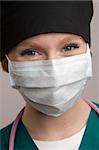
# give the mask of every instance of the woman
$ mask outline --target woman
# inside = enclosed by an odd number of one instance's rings
[[[88,149],[99,150],[99,135],[96,133],[99,129],[99,113],[98,104],[94,104],[81,97],[84,88],[88,79],[90,79],[92,75],[90,48],[90,24],[93,13],[92,1],[79,1],[45,2],[35,1],[33,2],[2,2],[2,43],[1,62],[4,70],[9,72],[11,86],[20,92],[26,102],[26,105],[18,116],[15,122],[2,129],[0,134],[2,139],[1,144],[1,149],[34,149],[45,150],[49,149],[54,150],[58,149],[67,150]]]

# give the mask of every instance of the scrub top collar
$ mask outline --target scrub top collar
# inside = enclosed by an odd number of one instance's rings
[[[99,134],[96,133],[99,131],[97,131],[99,127],[99,117],[93,109],[92,109],[89,116],[87,123],[87,127],[86,127],[83,138],[80,145],[79,150],[83,150],[84,148],[88,149],[92,148],[90,149],[94,149],[98,147],[97,146],[99,147],[99,143],[97,143],[97,139],[99,139]],[[20,120],[17,130],[16,136],[15,139],[15,150],[18,149],[16,150],[23,148],[21,149],[37,150],[38,150],[37,146],[36,145],[29,134],[25,126],[22,121],[23,120]]]

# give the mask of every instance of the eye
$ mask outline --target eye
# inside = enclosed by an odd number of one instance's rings
[[[63,47],[63,48],[65,52],[68,51],[69,51],[79,48],[79,45],[76,43],[70,43],[66,45]]]
[[[26,49],[21,52],[21,56],[33,56],[42,55],[34,49]]]

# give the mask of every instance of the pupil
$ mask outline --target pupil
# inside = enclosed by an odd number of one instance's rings
[[[26,53],[29,55],[35,55],[35,51],[31,51],[33,50],[29,51]]]
[[[65,47],[66,52],[67,51],[71,50],[71,46],[67,46],[69,47]]]
[[[35,51],[31,51],[31,54],[35,55]]]
[[[66,48],[69,50],[72,48],[69,46]]]

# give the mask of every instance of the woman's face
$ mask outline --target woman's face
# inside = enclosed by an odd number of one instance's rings
[[[57,59],[65,57],[68,57],[81,54],[86,52],[86,44],[82,37],[73,34],[57,33],[50,33],[46,34],[43,34],[39,35],[29,38],[18,44],[15,48],[10,51],[8,55],[11,60],[18,61],[33,61],[42,60],[53,59]]]

